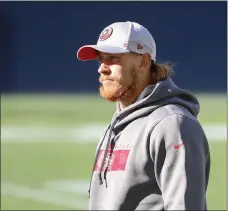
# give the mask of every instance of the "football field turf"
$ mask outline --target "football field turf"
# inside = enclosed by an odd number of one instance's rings
[[[116,105],[105,101],[96,95],[87,95],[1,95],[1,209],[6,210],[63,210],[87,209],[88,205],[88,190],[96,143],[103,128],[111,119]],[[203,125],[208,136],[211,152],[211,175],[209,183],[207,198],[208,202],[208,209],[213,210],[226,210],[226,190],[227,182],[226,178],[227,168],[226,157],[227,159],[226,134],[226,94],[211,95],[199,94],[198,98],[201,104],[201,112],[199,116],[199,120]]]

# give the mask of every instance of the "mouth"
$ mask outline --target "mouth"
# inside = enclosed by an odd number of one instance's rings
[[[101,84],[106,83],[114,82],[112,81],[114,80],[110,79],[106,78],[108,79],[100,79],[99,81]]]
[[[113,80],[107,79],[106,80],[102,80],[102,84],[108,84],[113,82]]]
[[[106,79],[106,80],[101,81],[104,82],[109,82],[114,81],[110,79]]]

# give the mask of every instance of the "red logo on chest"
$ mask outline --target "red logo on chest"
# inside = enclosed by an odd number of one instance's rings
[[[126,166],[126,164],[130,150],[131,149],[117,150],[113,151],[113,152],[110,157],[110,152],[111,150],[109,148],[107,155],[104,162],[105,162],[104,169],[103,167],[102,172],[106,169],[107,165],[108,167],[107,171],[124,171]],[[104,157],[105,151],[106,150],[100,150],[98,154],[98,156],[97,161],[95,166],[94,171],[101,171],[102,162]]]

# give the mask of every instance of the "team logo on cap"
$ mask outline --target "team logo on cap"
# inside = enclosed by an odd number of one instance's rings
[[[114,28],[110,27],[105,29],[104,29],[99,38],[100,41],[103,41],[107,39],[112,35],[113,29]]]

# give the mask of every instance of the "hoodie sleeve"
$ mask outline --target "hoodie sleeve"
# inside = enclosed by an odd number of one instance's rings
[[[152,159],[154,162],[154,166],[155,176],[163,197],[164,205],[165,210],[206,210],[206,194],[208,173],[207,162],[208,164],[209,151],[205,134],[199,123],[186,116],[175,114],[165,117],[165,118],[158,123],[151,134],[150,147],[150,151]]]

